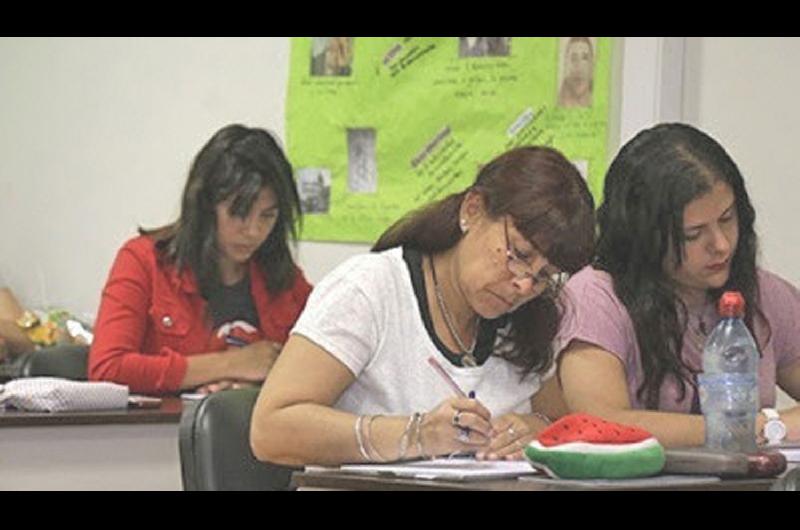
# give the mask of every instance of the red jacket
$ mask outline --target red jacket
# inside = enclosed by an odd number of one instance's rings
[[[213,330],[206,312],[206,301],[200,294],[193,272],[186,268],[180,272],[172,265],[165,266],[158,263],[154,241],[145,235],[129,240],[119,251],[104,288],[89,356],[89,379],[109,381],[128,385],[131,392],[152,394],[177,392],[187,370],[186,356],[208,351]],[[298,268],[293,286],[273,298],[268,292],[262,272],[252,260],[250,266],[251,292],[260,322],[260,331],[266,339],[283,343],[305,305],[311,287]]]

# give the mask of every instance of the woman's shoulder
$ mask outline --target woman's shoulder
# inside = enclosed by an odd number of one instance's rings
[[[760,288],[789,288],[796,289],[792,283],[776,273],[762,268],[757,268],[757,277]]]
[[[301,320],[313,321],[334,307],[337,314],[357,314],[361,311],[371,311],[380,312],[385,310],[385,304],[397,304],[403,297],[402,291],[397,288],[399,275],[395,271],[403,265],[402,252],[391,249],[384,252],[358,254],[348,258],[324,276],[314,287],[310,293],[308,305]]]
[[[613,280],[611,276],[608,272],[597,269],[590,265],[589,264],[570,277],[566,285],[567,289],[572,292],[580,293],[589,290],[600,290],[613,293]]]
[[[317,283],[312,292],[320,296],[331,294],[335,292],[359,292],[369,298],[382,298],[397,284],[396,279],[400,277],[404,264],[402,254],[402,250],[393,248],[385,251],[365,253],[352,256],[341,263],[328,273]]]
[[[347,259],[332,270],[327,277],[371,278],[377,275],[381,276],[395,272],[403,263],[402,250],[399,248],[394,248],[383,251],[364,253],[352,256]]]
[[[571,277],[565,286],[562,300],[566,307],[574,307],[579,313],[596,314],[602,314],[609,318],[616,316],[627,319],[627,310],[617,295],[614,286],[613,278],[608,272],[589,266],[585,267]]]
[[[119,248],[115,262],[115,267],[118,269],[122,268],[127,271],[140,270],[149,274],[176,274],[175,269],[173,265],[159,258],[159,252],[155,241],[152,237],[145,235],[139,235],[128,240]]]
[[[139,235],[129,239],[121,246],[120,250],[123,251],[123,250],[131,252],[139,256],[144,256],[155,255],[156,251],[155,241],[152,237],[145,235]]]
[[[777,305],[782,306],[793,302],[796,303],[800,300],[800,291],[793,284],[777,274],[767,270],[758,268],[757,275],[760,297],[762,305],[765,310],[769,310],[772,306]]]

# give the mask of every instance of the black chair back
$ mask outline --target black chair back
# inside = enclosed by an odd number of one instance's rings
[[[183,485],[185,491],[221,491],[288,490],[291,474],[294,469],[258,461],[254,456],[249,445],[249,430],[252,411],[258,394],[258,388],[219,391],[199,401],[185,400],[180,426],[179,445]]]
[[[800,467],[796,467],[791,469],[784,475],[778,479],[776,481],[770,488],[771,491],[800,491]]]
[[[59,377],[73,380],[86,381],[88,377],[88,357],[89,347],[81,345],[59,345],[40,349],[28,354],[21,360],[19,376],[24,377]]]

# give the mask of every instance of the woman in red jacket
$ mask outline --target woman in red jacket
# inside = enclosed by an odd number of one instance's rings
[[[219,130],[195,157],[184,190],[180,217],[176,222],[155,230],[139,230],[141,235],[127,242],[119,251],[103,291],[89,359],[89,378],[129,385],[131,392],[157,394],[192,389],[207,392],[263,381],[304,306],[311,287],[291,257],[288,240],[296,241],[295,223],[301,219],[298,195],[290,164],[273,137],[262,129],[231,125]]]

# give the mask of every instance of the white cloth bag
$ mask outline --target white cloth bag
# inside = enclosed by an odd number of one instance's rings
[[[11,406],[20,410],[57,412],[68,411],[80,411],[122,409],[127,408],[129,394],[129,390],[127,386],[106,382],[93,382],[75,381],[63,378],[45,377],[33,377],[12,380],[4,385],[0,385],[0,405]]]

